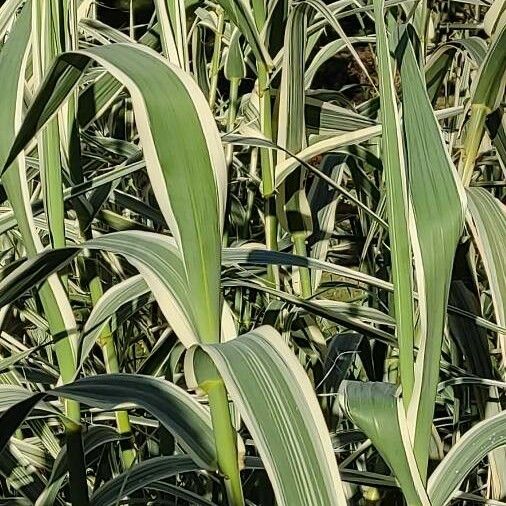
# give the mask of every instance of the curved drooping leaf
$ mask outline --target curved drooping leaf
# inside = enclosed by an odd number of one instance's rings
[[[442,506],[446,504],[459,485],[487,454],[500,447],[506,445],[506,411],[502,412],[477,424],[461,437],[431,475],[428,482],[428,492],[432,506]]]
[[[383,322],[392,326],[392,322],[388,316],[376,311],[371,312],[371,308],[362,307],[349,303],[335,301],[315,300],[307,300],[264,285],[264,284],[241,280],[237,281],[230,281],[224,280],[224,286],[241,286],[264,292],[303,309],[309,313],[316,315],[337,323],[345,327],[362,333],[372,338],[377,339],[390,345],[396,346],[397,342],[392,334],[367,323],[363,320],[370,320],[372,316],[374,320]]]
[[[176,436],[181,447],[188,452],[201,469],[216,469],[216,452],[209,411],[181,388],[165,380],[151,377],[132,374],[109,374],[84,378],[46,392],[33,393],[25,391],[23,399],[11,405],[0,417],[0,449],[5,447],[13,433],[39,402],[47,397],[64,397],[95,407],[111,410],[131,405],[147,410],[168,430]]]
[[[349,132],[342,133],[319,141],[312,144],[296,154],[298,158],[289,157],[276,167],[276,187],[280,186],[285,179],[299,166],[301,160],[306,162],[321,154],[335,150],[341,147],[361,143],[380,135],[382,130],[380,124],[367,127]]]
[[[81,402],[111,410],[115,405],[132,403],[149,411],[170,431],[177,437],[182,447],[190,453],[199,466],[210,469],[214,469],[216,464],[216,452],[209,411],[183,390],[172,383],[161,379],[131,374],[109,374],[81,379],[71,384],[53,389],[56,394],[69,398],[73,398]]]
[[[362,128],[348,132],[341,133],[315,142],[309,146],[303,149],[300,153],[292,154],[284,161],[276,166],[276,188],[302,163],[310,161],[313,158],[322,154],[338,150],[343,147],[362,143],[379,136],[382,132],[382,125],[373,125],[368,127]],[[273,142],[257,136],[244,137],[227,134],[222,140],[238,144],[243,144],[253,146],[264,147],[274,149],[280,149]],[[436,111],[435,114],[438,119],[442,119],[455,116],[463,111],[462,107],[453,107]]]
[[[115,28],[108,25],[97,19],[89,18],[84,18],[79,20],[79,27],[83,29],[87,33],[91,35],[98,40],[101,44],[118,43],[125,43],[134,42],[134,40],[126,34]]]
[[[26,292],[39,284],[46,279],[52,274],[58,271],[68,264],[71,258],[77,254],[81,249],[70,246],[69,248],[63,248],[53,249],[50,255],[38,255],[28,259],[20,266],[23,275],[19,276],[20,270],[14,270],[0,282],[0,307],[1,307],[15,300]]]
[[[116,504],[118,500],[136,491],[144,488],[156,481],[165,479],[176,474],[199,470],[198,466],[190,457],[186,456],[177,455],[159,457],[147,460],[135,465],[130,469],[122,473],[110,480],[99,488],[96,491],[91,497],[91,506],[112,506]]]
[[[184,271],[179,255],[172,238],[155,233],[139,231],[124,231],[105,235],[87,242],[83,247],[111,252],[123,256],[137,268],[144,278],[126,282],[129,290],[123,291],[121,298],[104,299],[104,304],[119,304],[129,292],[131,288],[135,290],[146,283],[153,293],[167,319],[185,345],[190,346],[198,341],[197,331],[193,325],[196,307],[191,303],[184,279]],[[387,289],[391,286],[379,279],[351,269],[309,258],[266,250],[239,248],[229,248],[222,251],[224,264],[258,263],[265,265],[271,264],[290,265],[317,268]],[[23,264],[0,283],[3,295],[0,299],[4,304],[10,302],[37,283],[43,280],[48,273],[44,268],[56,270],[67,263],[79,252],[80,248],[68,248],[46,252],[32,260],[37,268],[32,274],[32,264],[27,262]],[[344,318],[358,316],[390,323],[389,319],[379,312],[332,302],[321,302],[321,310],[340,314]],[[93,316],[84,331],[85,341],[81,342],[80,363],[89,351],[100,327],[95,324],[100,320],[103,309],[109,311],[110,308],[102,308],[102,304],[93,312]],[[112,289],[115,294],[120,289]],[[313,304],[307,301],[308,308]],[[378,336],[381,331],[377,329]]]
[[[343,147],[348,144],[353,144],[367,139],[371,137],[369,128],[359,130],[357,136],[355,132],[350,132],[318,142],[301,151],[297,156],[281,146],[271,141],[261,137],[255,136],[246,136],[231,134],[227,134],[222,138],[226,142],[235,144],[276,149],[285,153],[290,157],[284,161],[278,162],[276,169],[276,173],[276,186],[282,185],[287,178],[291,176],[294,170],[300,165],[323,180],[332,187],[336,189],[350,201],[378,222],[387,230],[388,226],[386,222],[351,192],[341,185],[337,183],[325,173],[307,162],[312,158],[328,151],[331,151],[338,147]],[[373,136],[380,132],[375,124],[373,128],[375,132]],[[252,130],[255,135],[257,130]],[[367,130],[367,134],[361,133]]]
[[[322,65],[341,51],[347,49],[348,45],[345,41],[339,38],[331,41],[319,49],[312,59],[305,73],[305,88],[310,88],[313,80],[317,72]],[[365,36],[361,37],[348,37],[349,44],[374,42],[374,37],[370,36]],[[351,111],[347,110],[348,114]]]
[[[104,293],[93,308],[83,328],[79,345],[77,365],[79,369],[89,354],[94,345],[96,340],[109,321],[120,308],[128,303],[132,303],[132,311],[140,302],[142,305],[142,297],[150,290],[141,274],[127,279],[115,285]]]
[[[221,237],[226,196],[226,163],[217,128],[204,96],[190,76],[147,47],[137,44],[113,44],[105,46],[62,54],[56,61],[29,109],[4,166],[4,171],[34,135],[64,103],[91,61],[98,63],[126,86],[131,96],[137,126],[152,187],[160,208],[171,230],[182,257],[187,290],[196,309],[194,322],[199,338],[206,342],[217,341],[219,334],[220,296],[219,292]]]
[[[107,235],[83,244],[81,248],[66,248],[62,251],[58,250],[49,250],[38,255],[35,265],[40,266],[46,265],[48,269],[38,268],[36,277],[31,271],[32,264],[28,262],[23,263],[6,278],[0,282],[1,300],[3,304],[11,303],[26,290],[45,280],[51,272],[68,263],[81,249],[86,247],[113,252],[124,256],[136,266],[140,265],[146,282],[153,291],[164,313],[171,324],[180,329],[178,337],[189,346],[197,341],[196,335],[188,318],[183,310],[171,311],[172,304],[183,307],[187,298],[183,283],[175,282],[171,285],[168,281],[180,271],[180,260],[170,237],[143,231],[126,231]],[[223,249],[222,260],[225,266],[236,265],[278,265],[306,267],[338,275],[356,282],[389,291],[393,290],[392,284],[381,279],[341,265],[306,257],[257,248],[236,247]],[[448,310],[457,315],[473,321],[478,325],[496,332],[506,333],[505,325],[497,325],[465,310],[449,306]],[[371,311],[369,319],[391,323],[382,313]],[[366,308],[362,308],[361,313],[367,320]],[[27,278],[32,279],[32,283],[24,285]],[[295,300],[292,296],[283,292],[284,297],[290,297]],[[146,256],[142,251],[149,251]],[[163,276],[168,276],[164,282]],[[133,247],[137,243],[139,248]]]
[[[186,274],[186,270],[174,240],[170,237],[150,232],[130,231],[107,234],[87,242],[86,248],[104,250],[123,256],[138,269],[157,300],[164,315],[180,339],[187,347],[199,341],[199,333],[197,327],[198,313],[201,307],[196,304],[189,289]]]
[[[381,382],[361,382],[344,380],[341,385],[339,392],[341,406],[348,417],[371,439],[372,443],[391,468],[400,484],[408,505],[428,505],[430,504],[417,468],[408,433],[408,428],[401,399],[397,394],[398,389],[395,385]]]
[[[307,257],[280,252],[257,248],[240,247],[224,248],[222,256],[223,265],[246,264],[269,265],[267,264],[306,267],[314,269],[318,269],[360,282],[388,290],[392,290],[392,285],[388,282],[359,271],[339,265]]]
[[[199,354],[206,353],[213,361],[253,437],[274,489],[277,503],[281,505],[300,506],[343,505],[347,504],[327,428],[311,385],[301,365],[281,337],[273,328],[265,326],[225,343],[192,348],[196,376],[199,377],[199,368],[202,364]]]
[[[368,71],[347,35],[341,26],[337,18],[327,4],[320,0],[306,0],[305,2],[313,8],[317,12],[318,16],[322,18],[336,31],[340,38],[345,43],[348,50],[351,54],[356,63],[374,89],[375,87],[375,83],[371,78]]]
[[[432,54],[428,56],[425,71],[425,78],[427,85],[428,94],[432,103],[437,99],[438,93],[447,75],[450,65],[458,52],[465,51],[474,61],[477,65],[481,65],[487,51],[487,46],[483,39],[476,37],[467,37],[469,38],[451,40],[438,46]]]
[[[64,483],[68,467],[68,457],[67,448],[65,445],[60,451],[55,460],[49,481],[44,489],[35,502],[35,506],[47,506],[55,504],[60,490]],[[83,435],[83,448],[85,459],[95,450],[104,448],[104,445],[121,440],[121,436],[113,427],[95,425],[88,428]]]
[[[12,407],[17,404],[23,402],[32,397],[34,393],[18,385],[0,384],[0,413],[6,412]],[[55,408],[45,403],[40,403],[39,408],[44,411],[58,415],[60,412]]]
[[[77,118],[80,125],[84,128],[88,126],[94,121],[100,118],[108,109],[112,105],[114,100],[120,93],[123,89],[123,84],[115,79],[109,73],[104,73],[92,81],[83,91],[79,97],[79,105],[77,113]],[[160,45],[160,28],[158,23],[155,23],[150,29],[139,38],[138,42],[156,50]],[[88,25],[83,18],[80,23],[84,30],[90,29]],[[124,43],[129,37],[120,32]],[[118,38],[117,32],[116,37]]]
[[[83,247],[107,251],[123,256],[137,268],[157,299],[162,311],[182,342],[188,347],[199,341],[195,320],[198,316],[198,307],[192,303],[188,287],[184,265],[173,238],[149,232],[133,231],[110,233],[87,242]],[[0,284],[2,289],[1,303],[5,304],[14,300],[35,284],[46,278],[52,271],[56,271],[71,260],[82,248],[75,247],[48,251],[26,262],[6,277]],[[86,340],[86,348],[81,349],[81,359],[91,344],[91,338]]]

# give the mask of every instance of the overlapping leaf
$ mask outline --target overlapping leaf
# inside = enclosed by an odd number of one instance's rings
[[[281,337],[273,328],[264,326],[229,342],[217,345],[205,345],[195,351],[194,365],[197,379],[199,375],[198,353],[207,353],[218,369],[230,394],[252,434],[274,489],[278,504],[296,506],[343,505],[347,504],[325,422],[310,383],[302,367]]]

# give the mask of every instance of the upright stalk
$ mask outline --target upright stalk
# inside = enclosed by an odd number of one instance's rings
[[[209,105],[212,110],[216,100],[217,87],[221,55],[222,42],[225,18],[224,11],[221,7],[217,7],[217,13],[218,17],[216,33],[215,35],[213,53],[211,63],[210,76]]]
[[[265,148],[260,148],[260,153],[262,184],[262,194],[264,198],[265,240],[267,249],[276,251],[278,249],[277,232],[274,167],[272,151]],[[272,140],[272,113],[271,109],[268,70],[260,61],[257,65],[258,77],[258,87],[260,114],[260,126],[262,134],[268,139]],[[273,284],[275,280],[275,273],[273,265],[268,265],[268,278]]]
[[[244,506],[244,500],[240,476],[237,440],[237,433],[232,423],[227,394],[223,380],[211,359],[205,352],[197,351],[193,356],[193,365],[199,387],[207,394],[212,421],[219,470],[224,476],[227,495],[230,506]],[[209,342],[216,343],[217,339]]]
[[[66,440],[68,459],[67,457],[69,472],[69,486],[71,501],[73,506],[89,506],[89,500],[86,482],[86,469],[82,464],[85,460],[82,442],[82,427],[80,423],[75,423],[71,420],[65,423],[66,436]]]
[[[43,187],[43,199],[47,218],[51,247],[56,248],[65,246],[64,207],[62,173],[62,161],[60,155],[60,135],[59,120],[56,116],[47,125],[38,136],[38,151],[41,183]],[[43,284],[39,293],[52,337],[63,383],[72,382],[75,373],[76,359],[75,353],[76,325],[65,289],[56,276]],[[63,0],[48,2],[44,0],[33,0],[31,7],[32,49],[33,74],[35,87],[40,85],[57,55],[62,51],[65,43],[65,32],[62,28],[63,21]],[[65,400],[65,409],[68,420],[65,425],[69,457],[70,498],[73,505],[88,505],[88,497],[84,455],[82,444],[79,403],[72,400]],[[23,236],[28,254],[33,255],[39,252],[42,248],[33,224],[33,218],[28,215],[25,204],[17,206],[18,225]],[[26,185],[25,176],[21,176],[21,184]],[[19,202],[15,196],[12,202]]]
[[[247,189],[247,203],[246,207],[245,220],[243,230],[243,236],[248,238],[249,229],[249,225],[251,218],[254,206],[255,198],[255,189],[249,185]],[[251,152],[250,158],[249,171],[250,180],[254,180],[257,176],[258,170],[258,148],[254,147]]]
[[[136,457],[136,453],[133,447],[131,423],[127,411],[121,410],[115,412],[116,420],[116,424],[120,435],[126,437],[130,438],[129,445],[121,448],[121,455],[124,468],[129,469],[135,461]],[[119,373],[120,371],[115,344],[109,325],[106,325],[100,334],[98,339],[103,355],[105,367],[107,373]],[[95,306],[98,301],[103,294],[102,284],[98,275],[94,275],[89,284],[90,293],[93,306]]]
[[[300,290],[302,298],[307,298],[311,297],[312,293],[310,273],[309,269],[306,267],[299,267],[298,269],[300,284]],[[297,255],[305,257],[307,256],[306,239],[305,234],[300,233],[296,233],[292,235],[292,241],[294,245],[294,250]]]
[[[231,506],[242,506],[244,502],[243,494],[238,463],[237,434],[232,424],[227,395],[223,381],[220,379],[205,383],[205,388],[208,398],[212,421],[216,447],[218,463],[220,470],[224,475],[227,494]]]
[[[81,167],[78,128],[76,117],[77,92],[73,92],[69,100],[67,106],[66,116],[62,115],[64,119],[64,126],[62,130],[65,134],[62,144],[62,152],[67,154],[67,163],[74,184],[80,184],[84,182],[83,172]],[[64,25],[65,45],[66,50],[78,50],[77,18],[77,8],[75,0],[64,0],[60,13]],[[103,355],[107,373],[115,373],[119,372],[118,360],[112,334],[108,325],[106,325],[99,336],[99,341]],[[89,288],[93,307],[103,294],[101,281],[92,263],[84,259],[85,279],[90,279]],[[129,417],[127,411],[116,411],[116,421],[119,434],[126,437],[132,434]],[[121,454],[124,468],[127,469],[135,462],[136,454],[130,440],[130,446],[122,449]],[[76,204],[76,212],[79,223],[83,221],[84,215],[81,206]],[[91,239],[91,234],[81,226],[81,235],[86,239]]]
[[[227,132],[231,132],[233,130],[236,117],[238,101],[238,92],[240,81],[240,79],[234,78],[230,79],[229,105],[227,117]],[[226,148],[226,159],[228,167],[232,163],[233,153],[233,144],[229,143]]]
[[[266,247],[270,250],[278,250],[275,186],[274,166],[272,150],[261,148],[260,152],[262,183],[262,193],[264,200],[265,238]],[[260,129],[262,133],[267,139],[272,140],[272,116],[269,77],[269,71],[265,64],[258,60],[257,65],[257,79],[259,102]],[[265,4],[263,0],[253,0],[253,12],[258,31],[261,34],[266,22],[266,15]],[[276,272],[273,266],[269,264],[268,269],[268,279],[275,284]]]

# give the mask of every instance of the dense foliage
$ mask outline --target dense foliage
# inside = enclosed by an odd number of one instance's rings
[[[503,112],[506,69],[506,0],[213,0],[4,0],[0,12],[0,504],[75,505],[131,504],[292,506],[506,504],[506,425],[504,367],[506,356],[506,138]]]

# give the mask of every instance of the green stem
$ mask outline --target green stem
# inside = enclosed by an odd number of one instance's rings
[[[227,394],[224,383],[212,359],[204,352],[197,350],[194,359],[196,377],[200,389],[207,394],[210,409],[217,457],[218,468],[224,477],[229,506],[244,506],[244,501],[240,475],[237,442],[237,433],[232,423]],[[209,340],[216,343],[218,339]]]
[[[76,355],[75,351],[77,339],[76,324],[72,314],[72,309],[64,289],[60,285],[60,280],[55,277],[44,282],[39,289],[38,293],[48,325],[49,331],[53,341],[53,349],[56,355],[61,377],[64,384],[72,381],[74,377],[76,368]],[[29,258],[38,254],[42,249],[33,221],[33,217],[27,213],[28,203],[24,201],[23,193],[18,190],[23,187],[28,195],[26,178],[21,172],[13,167],[3,175],[3,183],[8,199],[12,206],[18,227]],[[69,470],[69,478],[75,483],[79,483],[80,489],[86,489],[84,457],[80,454],[73,455],[69,449],[69,455],[72,455],[72,466]],[[80,425],[80,408],[78,402],[68,399],[65,403],[65,411],[68,418],[76,425]],[[77,445],[77,434],[66,431],[66,441],[72,440],[69,448]],[[77,502],[74,504],[87,504]]]
[[[301,292],[302,297],[306,299],[311,297],[312,293],[310,273],[309,269],[306,267],[299,267],[299,273]],[[307,256],[306,239],[305,234],[297,233],[292,235],[292,241],[294,245],[294,250],[297,255],[305,257]]]
[[[249,235],[249,227],[255,201],[255,197],[256,193],[255,188],[252,188],[253,185],[250,182],[247,189],[247,198],[246,213],[244,225],[243,230],[243,237],[248,239]],[[252,181],[257,178],[258,164],[258,148],[255,147],[251,150],[249,172],[250,180]]]
[[[275,185],[273,155],[271,150],[263,148],[260,151],[262,179],[262,194],[264,198],[265,233],[267,249],[276,251],[278,248]],[[259,102],[260,130],[267,139],[272,140],[272,117],[271,102],[269,84],[269,71],[263,63],[259,61],[257,65],[258,88]],[[259,32],[261,34],[267,20],[267,14],[264,0],[252,0],[252,7],[255,23]],[[274,285],[276,284],[277,274],[277,267],[270,265],[268,267],[268,280]]]
[[[276,201],[275,192],[275,183],[273,165],[272,151],[261,147],[260,152],[262,183],[262,192],[264,199],[265,233],[266,239],[266,247],[270,250],[278,251],[277,232]],[[270,92],[268,82],[268,72],[264,65],[260,63],[258,65],[258,88],[260,107],[260,125],[262,134],[268,139],[272,139],[272,115],[270,99]],[[275,285],[276,273],[275,266],[268,265],[268,278],[271,283]]]
[[[207,392],[211,414],[217,454],[218,465],[225,478],[225,484],[230,506],[243,506],[244,502],[238,462],[237,441],[237,434],[232,424],[231,419],[226,390],[222,380],[221,379],[204,382],[201,387]]]
[[[225,18],[223,9],[219,8],[217,10],[218,16],[217,29],[214,41],[213,56],[212,54],[210,77],[209,105],[212,110],[215,104],[217,89],[219,69],[221,54],[221,50]]]
[[[116,424],[120,435],[130,439],[126,445],[122,446],[121,454],[124,467],[126,469],[130,468],[135,461],[136,457],[136,453],[133,447],[133,442],[131,438],[132,434],[132,430],[129,416],[127,411],[116,411]],[[105,325],[98,339],[102,351],[107,374],[120,372],[116,349],[114,341],[109,325]],[[103,293],[101,281],[98,276],[94,276],[89,283],[90,293],[94,307]]]
[[[53,341],[63,384],[72,382],[76,369],[76,362],[74,348],[71,343],[75,339],[75,335],[68,333],[76,330],[68,328],[57,301],[49,282],[45,282],[40,288],[39,293]],[[65,425],[65,436],[69,458],[69,476],[72,504],[78,506],[88,504],[85,458],[82,449],[80,404],[74,400],[64,400],[65,410],[68,421]]]
[[[74,423],[67,421],[65,425],[66,430],[67,458],[69,473],[69,486],[71,502],[73,506],[88,506],[89,504],[85,466],[81,464],[84,462],[84,453],[82,441],[82,426],[78,423]],[[67,401],[68,406],[73,401]]]
[[[63,383],[71,382],[75,374],[77,333],[76,324],[67,295],[56,275],[52,276],[39,287],[38,292],[53,343],[53,350],[55,351],[61,377]],[[28,257],[34,257],[43,250],[30,210],[29,191],[24,167],[14,163],[2,176],[2,183],[13,211]],[[52,11],[46,11],[47,16],[42,16],[42,8],[56,8],[57,4],[47,3],[38,0],[24,8],[32,8],[32,62],[35,81],[35,85],[41,81],[44,69],[48,67],[53,56],[57,54],[58,48],[53,45],[56,41],[46,38],[54,33],[51,15]],[[69,454],[72,458],[72,466],[69,470],[69,478],[76,487],[86,491],[84,495],[85,500],[79,504],[87,504],[87,489],[84,458],[83,454],[73,454],[71,448],[80,443],[80,410],[78,401],[67,400],[65,404],[65,412],[73,427],[72,431],[66,430],[66,438],[69,445]],[[51,167],[52,171],[60,175],[59,155]],[[57,218],[57,229],[62,230],[63,219]],[[53,127],[48,125],[46,132],[51,132]],[[59,140],[58,147],[52,153],[59,154]],[[52,139],[56,143],[57,129]],[[42,26],[42,20],[50,24]],[[40,49],[45,44],[46,52]],[[60,232],[60,241],[65,239]],[[38,145],[43,148],[45,141]],[[38,155],[43,157],[42,149]],[[54,119],[52,125],[58,125]],[[48,59],[43,61],[43,55]],[[56,190],[61,190],[60,184]]]
[[[272,141],[272,116],[270,98],[270,93],[268,79],[268,72],[264,65],[260,63],[258,65],[258,90],[260,106],[260,126],[262,134],[268,139]],[[275,188],[273,165],[272,150],[263,147],[260,152],[261,154],[262,180],[262,192],[265,198],[268,198],[274,194]]]
[[[73,400],[68,399],[70,400],[65,400],[65,410],[66,416],[76,424],[80,424],[80,406],[78,402]]]
[[[230,81],[229,105],[227,117],[227,132],[231,132],[233,130],[235,122],[238,103],[238,92],[240,81],[241,80],[233,77]],[[226,148],[226,159],[228,167],[232,163],[233,153],[233,144],[229,143]]]
[[[265,198],[264,203],[265,234],[266,240],[266,246],[268,250],[278,251],[277,230],[276,203],[274,194]],[[267,280],[274,286],[276,285],[277,271],[277,267],[273,265],[268,265],[267,270]]]

